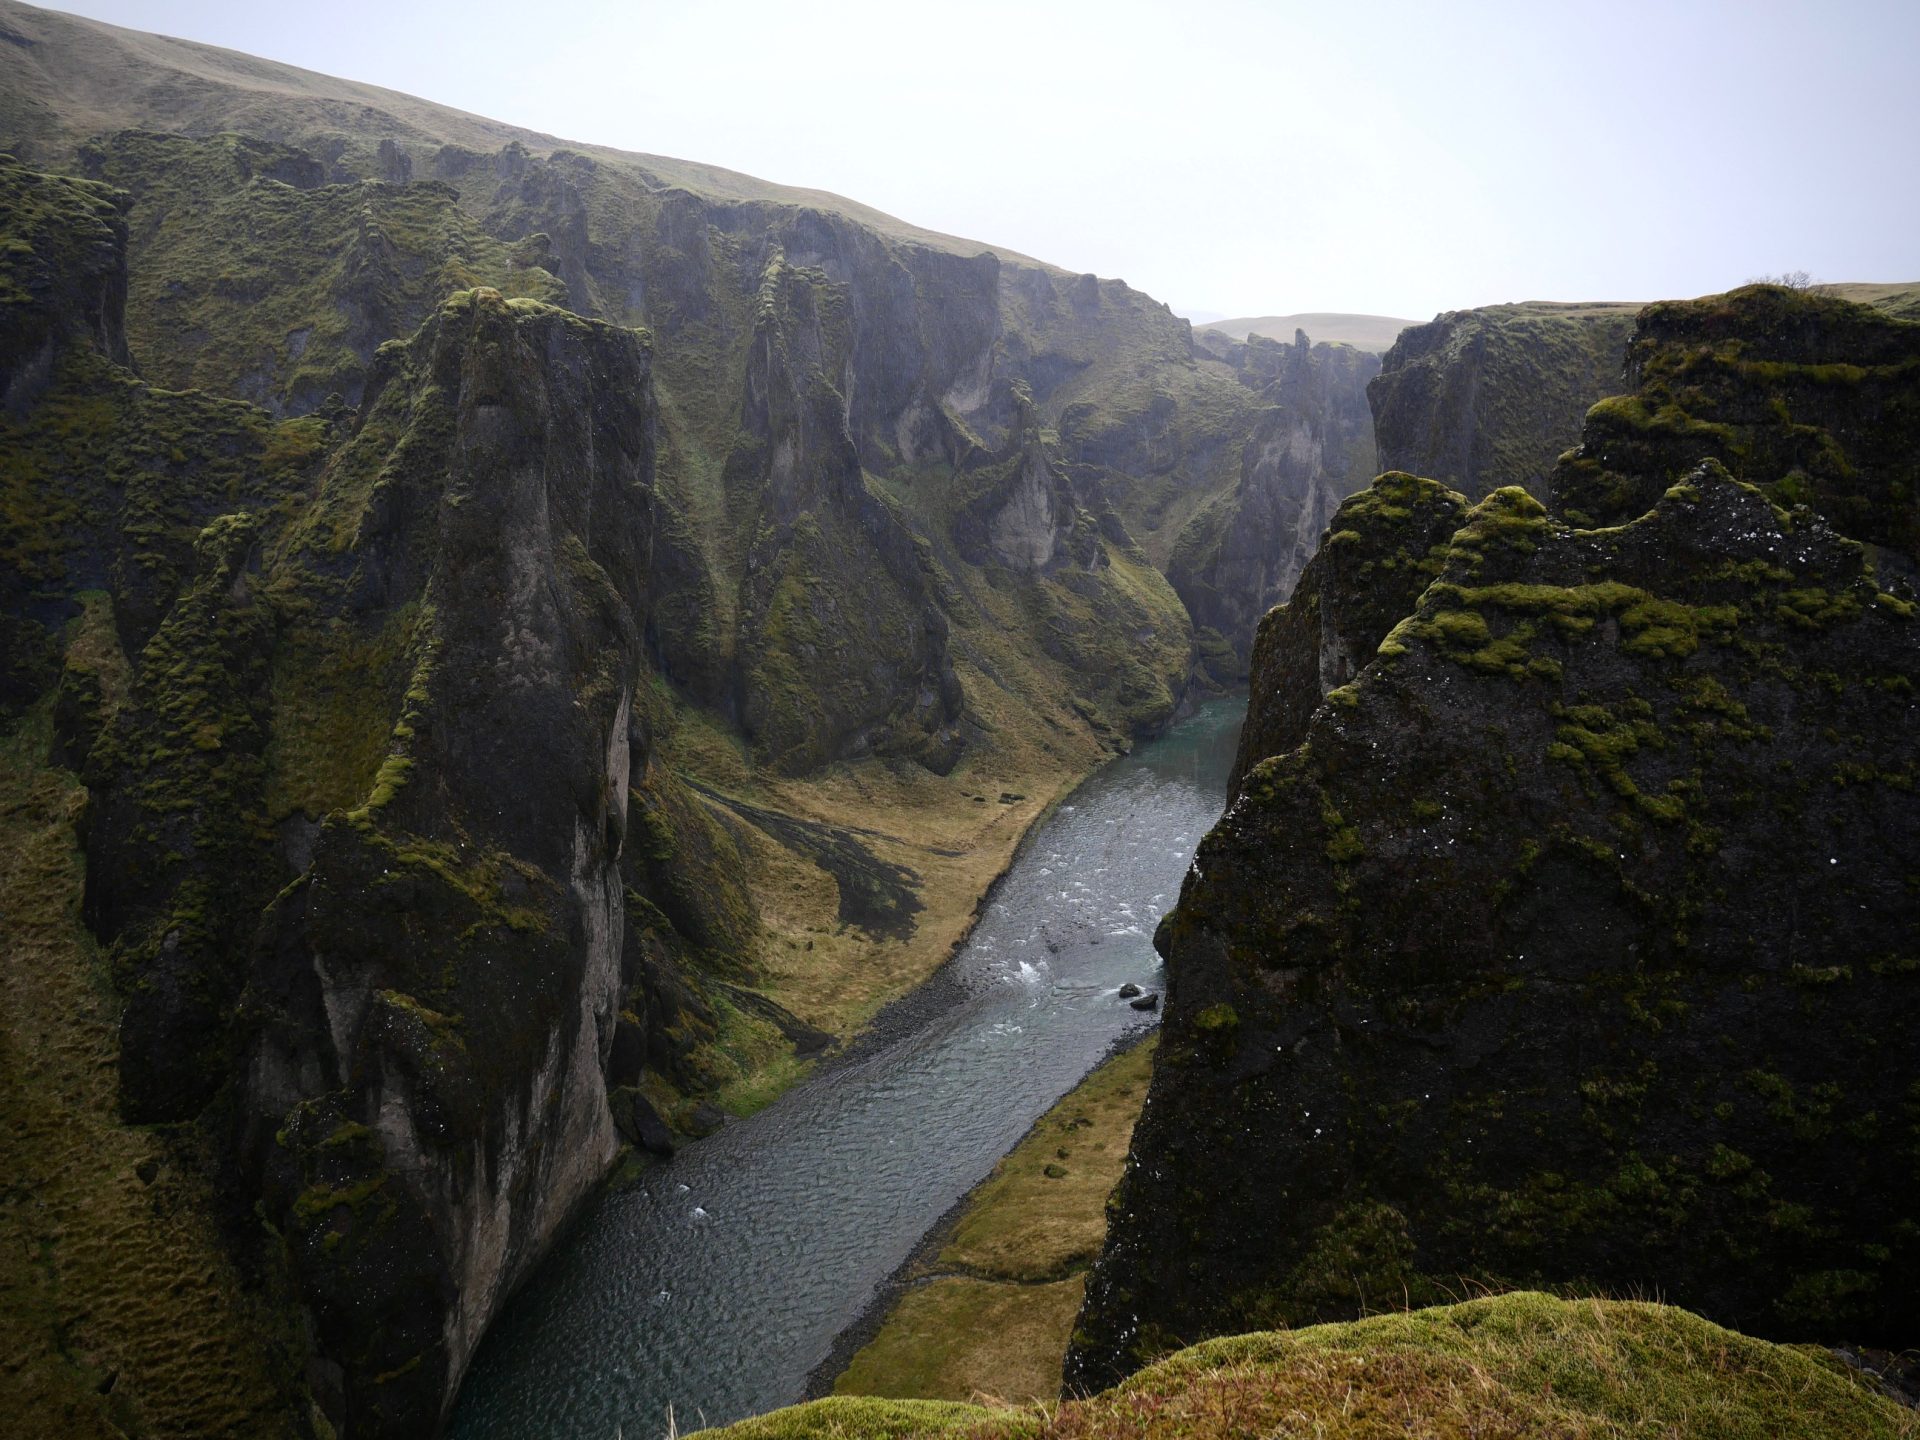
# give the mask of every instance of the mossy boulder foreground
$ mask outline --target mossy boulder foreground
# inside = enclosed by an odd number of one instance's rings
[[[1444,518],[1447,492],[1395,475],[1346,507],[1299,597],[1265,621],[1239,789],[1157,937],[1170,965],[1166,1027],[1151,1094],[1069,1363],[1069,1381],[1101,1385],[1185,1341],[1438,1299],[1475,1280],[1661,1294],[1721,1322],[1767,1337],[1909,1346],[1920,1334],[1919,1094],[1920,742],[1914,726],[1920,610],[1895,564],[1809,507],[1789,511],[1712,459],[1665,483],[1648,510],[1611,529],[1579,529],[1514,487],[1473,506],[1440,552],[1422,551],[1421,506]],[[1335,686],[1368,581],[1346,551],[1437,570],[1358,674]],[[1827,339],[1831,301],[1779,293],[1767,305],[1801,304],[1802,332]],[[1749,412],[1774,414],[1763,367],[1749,372]],[[1856,488],[1872,496],[1890,482],[1861,461]],[[1892,323],[1850,308],[1843,318],[1877,336]],[[1847,433],[1848,454],[1875,454],[1864,431]],[[1745,456],[1777,438],[1759,420]]]
[[[1874,1382],[1817,1348],[1774,1345],[1721,1328],[1683,1310],[1649,1303],[1558,1299],[1536,1293],[1516,1294],[1287,1332],[1255,1333],[1212,1341],[1178,1353],[1107,1392],[1047,1408],[1016,1410],[935,1402],[835,1398],[780,1411],[703,1434],[735,1440],[889,1440],[963,1434],[983,1440],[1193,1440],[1254,1434],[1376,1440],[1413,1434],[1436,1440],[1794,1440],[1897,1440],[1920,1433],[1920,1416],[1879,1391]]]

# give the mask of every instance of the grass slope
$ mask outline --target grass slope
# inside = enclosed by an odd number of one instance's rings
[[[1178,1353],[1101,1396],[1054,1405],[1009,1408],[839,1397],[758,1417],[708,1434],[728,1440],[891,1440],[965,1432],[971,1440],[1185,1440],[1219,1436],[1312,1437],[1316,1440],[1376,1440],[1413,1435],[1441,1440],[1889,1440],[1920,1436],[1920,1415],[1887,1398],[1824,1351],[1755,1341],[1676,1308],[1641,1302],[1562,1299],[1522,1292],[1360,1321],[1221,1339]]]
[[[830,192],[780,185],[707,164],[571,142],[390,90],[216,47],[120,27],[6,0],[0,0],[0,148],[40,163],[64,158],[76,140],[129,127],[202,136],[231,130],[325,152],[327,137],[352,145],[383,129],[420,142],[450,143],[489,153],[516,142],[542,157],[562,148],[636,172],[655,189],[676,186],[713,198],[804,206],[845,216],[886,235],[967,256],[991,249],[1004,258],[1038,264],[1015,252],[924,229]]]
[[[1064,1351],[1083,1296],[1084,1274],[1104,1239],[1106,1199],[1118,1181],[1150,1078],[1154,1041],[1149,1039],[1106,1062],[1043,1116],[974,1193],[934,1260],[835,1384],[836,1394],[961,1401],[985,1394],[1021,1401],[1049,1399],[1059,1392]]]
[[[1855,282],[1816,285],[1812,288],[1817,292],[1871,306],[1900,319],[1920,320],[1920,282],[1880,283]]]

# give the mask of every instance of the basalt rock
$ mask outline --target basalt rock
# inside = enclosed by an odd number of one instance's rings
[[[312,1346],[305,1382],[333,1423],[354,1434],[421,1434],[443,1415],[485,1326],[618,1147],[609,1089],[653,1075],[700,1093],[700,1047],[715,1027],[702,976],[720,970],[744,979],[758,924],[733,839],[651,754],[646,633],[655,558],[673,553],[654,482],[655,427],[646,336],[482,289],[452,297],[413,339],[381,348],[350,434],[318,416],[281,422],[240,403],[151,390],[81,344],[57,354],[53,385],[4,436],[18,493],[8,544],[42,556],[5,598],[14,624],[57,623],[82,606],[110,618],[69,654],[55,694],[60,745],[89,781],[87,911],[127,996],[121,1031],[122,1107],[135,1121],[200,1121],[224,1152],[223,1183],[236,1213],[258,1214],[280,1238],[250,1263],[289,1276]],[[627,1098],[627,1129],[658,1150],[660,1127]]]
[[[488,1321],[611,1159],[617,1144],[604,1076],[631,978],[624,970],[629,792],[647,762],[634,696],[641,677],[654,450],[645,338],[481,290],[449,301],[413,341],[381,351],[361,425],[322,480],[341,508],[330,531],[309,531],[288,568],[340,573],[340,587],[308,581],[343,600],[325,628],[355,628],[354,612],[370,600],[406,620],[363,722],[385,734],[357,805],[325,814],[306,871],[274,900],[261,927],[245,1004],[250,1042],[242,1097],[244,1158],[262,1175],[266,1213],[285,1233],[319,1350],[311,1378],[324,1404],[357,1434],[413,1433],[446,1408]]]
[[[1478,1283],[1661,1294],[1729,1325],[1770,1337],[1903,1348],[1920,1335],[1915,1074],[1920,756],[1912,725],[1920,620],[1912,590],[1870,545],[1882,508],[1783,509],[1759,486],[1707,459],[1672,482],[1658,469],[1636,480],[1661,492],[1623,525],[1591,530],[1552,516],[1520,488],[1499,489],[1467,514],[1417,601],[1347,684],[1321,696],[1306,634],[1254,695],[1247,769],[1156,938],[1168,960],[1167,1016],[1152,1091],[1069,1360],[1069,1384],[1095,1389],[1165,1349],[1206,1335],[1311,1323],[1440,1297]],[[1739,371],[1741,413],[1760,416],[1734,462],[1794,443],[1796,366],[1829,363],[1851,376],[1884,364],[1847,337],[1887,333],[1857,315],[1831,329],[1815,313],[1804,349]],[[1884,495],[1887,477],[1860,461],[1855,494]],[[1886,455],[1864,427],[1846,453]],[[1611,435],[1603,404],[1586,444]]]
[[[1346,686],[1370,663],[1381,644],[1443,567],[1447,544],[1469,509],[1464,497],[1431,480],[1390,471],[1340,505],[1315,556],[1306,564],[1291,600],[1269,612],[1260,623],[1252,655],[1249,710],[1242,731],[1229,790],[1237,793],[1242,776],[1262,759],[1291,750],[1305,739],[1310,718],[1329,694]]]
[[[1637,516],[1704,458],[1717,458],[1784,506],[1809,505],[1853,538],[1884,548],[1909,577],[1920,558],[1920,326],[1833,296],[1757,284],[1720,296],[1648,306],[1639,317],[1625,355],[1634,390],[1596,406],[1588,415],[1580,449],[1563,460],[1553,475],[1553,503],[1581,524],[1612,524]]]
[[[1544,500],[1557,456],[1576,442],[1588,407],[1621,389],[1624,349],[1638,307],[1630,304],[1579,305],[1530,302],[1447,313],[1403,331],[1385,356],[1380,373],[1368,386],[1381,468],[1428,476],[1476,500],[1505,485],[1519,485]]]
[[[947,651],[947,621],[934,602],[932,569],[899,516],[866,485],[840,393],[824,377],[845,371],[850,340],[839,296],[822,273],[795,269],[776,251],[764,279],[739,434],[726,466],[725,485],[732,502],[757,517],[740,593],[734,698],[744,731],[772,767],[798,773],[853,753],[907,754],[940,771],[950,767],[959,749],[956,723],[965,698]]]

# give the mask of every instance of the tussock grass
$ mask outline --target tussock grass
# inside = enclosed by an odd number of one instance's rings
[[[1112,1390],[1088,1399],[1019,1408],[840,1398],[776,1412],[712,1434],[734,1440],[898,1440],[902,1436],[965,1435],[970,1440],[1205,1440],[1229,1436],[1324,1440],[1377,1440],[1420,1435],[1428,1440],[1875,1440],[1909,1440],[1920,1433],[1920,1415],[1887,1398],[1822,1350],[1751,1340],[1677,1308],[1642,1302],[1561,1299],[1525,1292],[1353,1322],[1216,1340],[1182,1351]]]

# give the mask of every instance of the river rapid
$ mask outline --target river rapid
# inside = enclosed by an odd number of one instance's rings
[[[1173,903],[1199,840],[1220,814],[1245,703],[1218,700],[1094,775],[1036,828],[995,890],[970,938],[907,1010],[915,1018],[844,1060],[832,1062],[764,1109],[599,1196],[502,1315],[475,1358],[452,1421],[459,1440],[538,1436],[558,1440],[667,1434],[669,1406],[680,1431],[727,1422],[800,1400],[809,1375],[921,1238],[1122,1036],[1156,1022],[1115,996],[1128,980],[1157,991],[1161,978],[1150,935]]]

